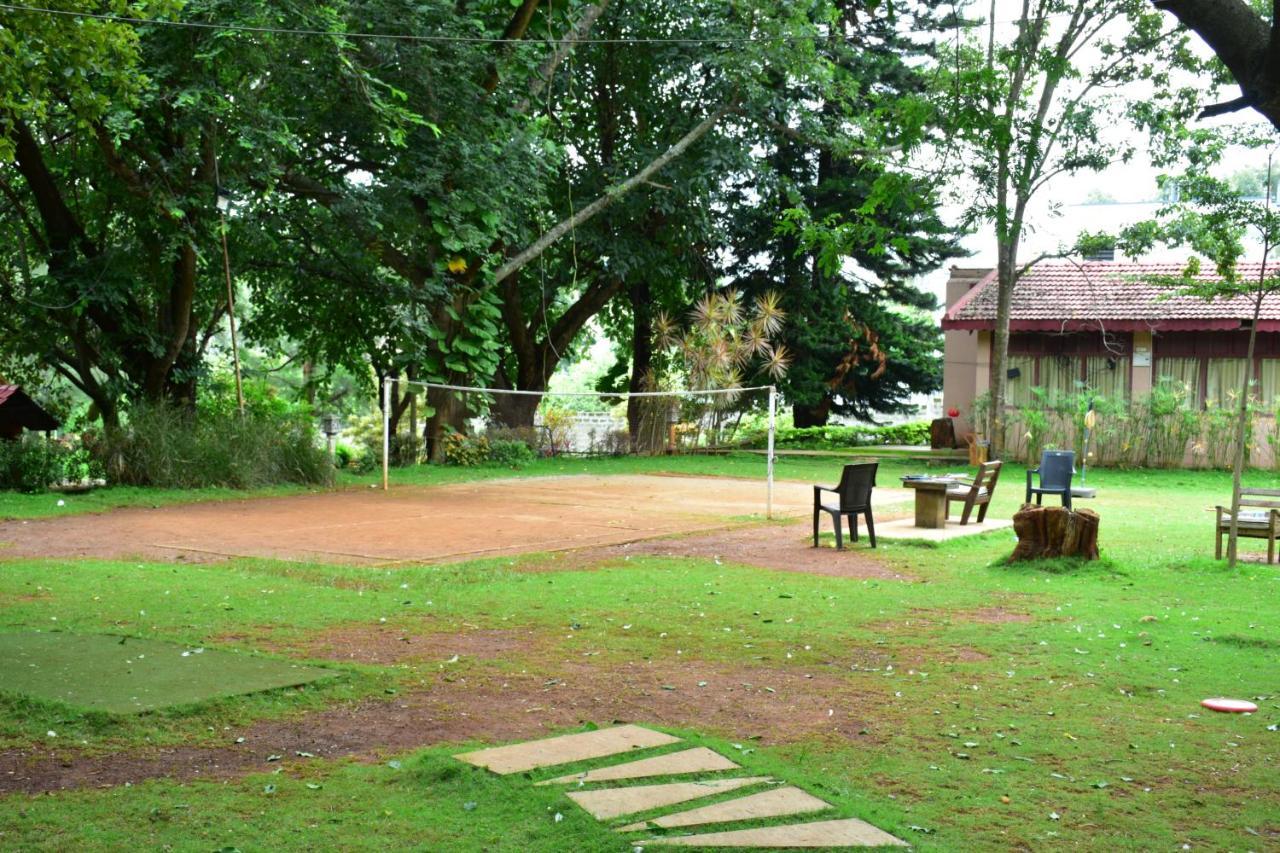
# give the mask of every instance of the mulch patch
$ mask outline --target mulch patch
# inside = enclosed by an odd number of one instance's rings
[[[0,794],[111,786],[153,778],[183,781],[229,778],[307,761],[299,753],[326,759],[376,760],[385,755],[442,743],[477,741],[492,743],[532,738],[584,722],[632,722],[688,728],[741,740],[756,738],[762,743],[783,743],[819,737],[873,741],[866,722],[880,717],[883,694],[827,666],[806,670],[760,666],[740,667],[692,660],[598,665],[566,660],[534,672],[510,673],[478,672],[445,676],[429,689],[310,713],[288,720],[264,721],[226,733],[227,744],[217,746],[145,748],[104,755],[82,755],[73,747],[50,746],[0,752]]]

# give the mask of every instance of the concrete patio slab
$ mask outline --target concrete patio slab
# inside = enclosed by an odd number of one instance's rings
[[[1011,530],[1013,525],[1011,519],[994,519],[989,517],[981,524],[972,521],[966,525],[960,525],[958,521],[948,521],[943,528],[924,528],[915,526],[914,519],[910,518],[898,519],[876,523],[876,537],[891,540],[910,539],[939,542],[1001,530]]]
[[[621,827],[618,831],[627,832],[653,827],[670,828],[811,813],[829,808],[829,804],[792,785],[670,815]]]
[[[623,725],[595,731],[566,735],[506,746],[492,748],[455,755],[457,759],[502,775],[624,753],[634,749],[650,748],[680,742],[680,738],[635,725]]]
[[[655,846],[771,848],[830,848],[843,847],[910,846],[909,844],[857,818],[809,823],[671,837],[650,838],[644,841],[643,846]]]
[[[568,792],[568,797],[599,820],[605,820],[710,796],[769,781],[770,777],[762,776],[636,786],[589,791]]]
[[[697,747],[650,758],[642,759],[538,782],[537,785],[588,783],[634,779],[656,776],[709,772],[739,769],[739,765],[706,747]]]

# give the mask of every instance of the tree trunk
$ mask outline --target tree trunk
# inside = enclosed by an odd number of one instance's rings
[[[1027,504],[1013,516],[1014,529],[1018,542],[1010,562],[1059,557],[1076,557],[1087,560],[1099,558],[1097,539],[1100,518],[1097,513],[1088,509],[1073,511],[1063,507],[1031,505]]]
[[[1236,429],[1236,445],[1234,450],[1231,519],[1228,541],[1228,568],[1234,568],[1237,560],[1238,528],[1238,518],[1240,507],[1243,469],[1247,458],[1247,436],[1250,420],[1248,406],[1256,342],[1257,326],[1266,290],[1260,290],[1255,299],[1255,307],[1249,337],[1246,362],[1248,367],[1241,392]]]
[[[530,429],[534,427],[537,410],[543,398],[540,394],[494,394],[490,417],[497,423],[509,428]],[[530,371],[530,375],[523,377],[518,376],[516,384],[519,390],[538,391],[545,391],[546,384]],[[505,371],[500,364],[495,376],[494,384],[497,388],[511,390],[511,384]],[[523,371],[517,369],[518,375]]]
[[[830,398],[824,398],[821,402],[815,405],[805,405],[797,403],[793,405],[793,425],[797,428],[820,427],[827,425],[829,418],[831,402]]]
[[[633,394],[649,390],[648,383],[653,367],[653,320],[651,300],[651,288],[647,280],[642,275],[639,280],[632,283],[629,290],[633,318],[632,329],[632,369],[628,388]],[[627,408],[628,434],[633,451],[637,449],[643,412],[641,404],[642,398],[628,397]]]

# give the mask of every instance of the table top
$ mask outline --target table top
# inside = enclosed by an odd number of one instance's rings
[[[905,487],[918,489],[922,488],[930,490],[939,489],[944,489],[956,483],[956,478],[942,476],[922,478],[905,476],[900,479]]]

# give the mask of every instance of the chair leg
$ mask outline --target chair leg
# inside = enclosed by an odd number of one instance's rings
[[[843,550],[844,547],[843,542],[842,526],[840,522],[840,518],[838,514],[833,513],[832,516],[834,524],[836,543],[836,550]]]
[[[1038,506],[1042,505],[1042,500],[1043,494],[1037,491],[1036,496],[1036,505]]]
[[[867,509],[865,515],[870,547],[874,549],[876,546],[876,540],[874,528],[874,523],[872,513],[870,509]]]
[[[1062,492],[1062,504],[1066,509],[1071,510],[1072,508],[1072,500],[1071,495],[1069,490]]]
[[[815,548],[819,547],[820,527],[820,510],[816,505],[813,511],[813,547]]]
[[[1031,504],[1032,492],[1029,485],[1026,490],[1026,496],[1025,494],[1024,504]]]
[[[1221,560],[1223,555],[1222,552],[1222,545],[1223,535],[1220,525],[1216,533],[1215,550],[1215,560]]]
[[[1267,561],[1269,565],[1274,563],[1275,558],[1276,542],[1275,537],[1268,537],[1268,550]]]
[[[961,526],[967,525],[972,511],[973,505],[972,501],[966,501],[960,522]]]
[[[989,502],[981,505],[976,521],[980,524],[984,522],[986,513],[989,506]]]
[[[851,514],[847,516],[847,522],[849,527],[851,542],[858,542],[858,535],[857,514]]]

